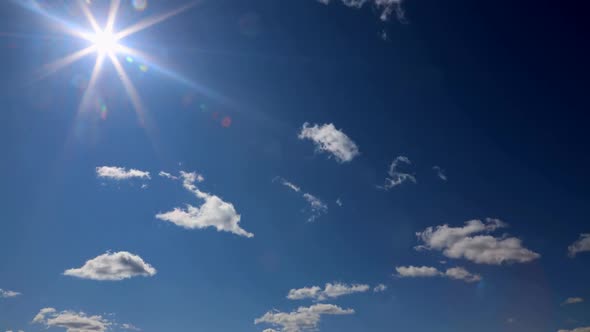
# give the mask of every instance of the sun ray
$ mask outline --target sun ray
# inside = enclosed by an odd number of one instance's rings
[[[112,33],[118,10],[120,6],[120,0],[112,0],[111,3],[108,16],[107,23],[105,27],[105,31],[109,33]]]
[[[195,6],[200,1],[193,1],[167,13],[160,15],[151,17],[141,21],[117,33],[116,35],[118,39],[122,39],[152,26],[162,22],[187,10]]]
[[[40,75],[39,79],[42,79],[50,75],[71,64],[92,53],[96,50],[96,47],[93,45],[73,53],[65,57],[59,59],[51,63],[47,64],[43,66],[44,69],[42,74]]]
[[[86,3],[85,4],[83,0],[78,0],[78,2],[79,6],[90,24],[94,32],[97,33],[101,30],[94,16],[91,12]],[[87,39],[89,38],[85,37],[83,37]]]
[[[83,95],[79,108],[78,113],[86,109],[90,97],[93,92],[105,58],[105,54],[99,54],[97,57],[96,62],[93,69],[90,80]]]
[[[109,53],[109,57],[115,68],[132,103],[141,123],[144,123],[143,108],[142,104],[138,93],[133,84],[127,75],[124,69],[119,61],[113,53]]]

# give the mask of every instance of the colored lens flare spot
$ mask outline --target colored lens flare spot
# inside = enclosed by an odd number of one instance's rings
[[[223,127],[227,128],[231,126],[232,122],[232,121],[231,117],[227,116],[226,116],[221,120],[223,121],[221,123]]]
[[[144,11],[147,7],[147,0],[133,0],[132,3],[135,10],[140,11]]]

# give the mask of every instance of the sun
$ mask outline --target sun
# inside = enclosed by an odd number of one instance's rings
[[[107,54],[111,54],[115,53],[119,50],[121,46],[119,43],[119,38],[113,33],[109,31],[105,30],[100,30],[90,37],[91,44],[95,47],[97,52],[102,55]]]

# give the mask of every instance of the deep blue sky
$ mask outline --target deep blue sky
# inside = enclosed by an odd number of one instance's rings
[[[590,252],[568,257],[568,246],[590,230],[588,223],[590,157],[588,153],[588,50],[585,32],[589,27],[581,4],[526,0],[515,2],[406,0],[406,22],[379,20],[379,12],[368,4],[361,9],[349,8],[334,0],[327,7],[315,0],[279,1],[204,0],[193,9],[130,37],[124,43],[154,56],[169,75],[147,62],[147,73],[118,55],[145,105],[146,123],[141,124],[111,62],[107,61],[96,86],[108,111],[104,120],[94,108],[78,114],[82,93],[76,83],[89,77],[96,55],[90,56],[40,81],[36,72],[47,63],[83,47],[86,42],[61,34],[49,20],[7,0],[0,4],[0,101],[2,105],[0,128],[0,247],[0,288],[23,294],[0,299],[0,330],[42,331],[45,325],[30,323],[42,307],[87,314],[137,326],[144,331],[260,331],[274,326],[253,322],[273,308],[287,313],[317,302],[286,299],[288,290],[334,283],[387,285],[385,292],[368,291],[319,302],[356,310],[353,315],[321,316],[320,331],[553,331],[590,326],[588,302],[561,305],[569,297],[590,298]],[[467,220],[499,218],[511,226],[492,233],[497,238],[514,237],[541,257],[525,263],[482,264],[463,258],[446,258],[440,250],[416,251],[413,246],[421,244],[414,233],[439,225],[462,227]],[[161,170],[176,175],[182,170],[202,174],[205,179],[198,187],[231,203],[241,216],[240,227],[256,235],[251,239],[209,228],[188,230],[156,218],[156,214],[199,201],[178,182],[157,176]],[[65,270],[78,267],[109,250],[133,252],[157,269],[157,275],[116,281],[101,281],[63,276]],[[333,124],[357,144],[361,154],[349,162],[339,162],[327,152],[318,153],[310,140],[297,139],[303,124]],[[401,278],[395,275],[397,266],[463,267],[483,278],[474,284],[447,278]],[[151,0],[145,12],[135,12],[128,1],[123,1],[117,28],[174,8],[185,2]],[[406,182],[387,191],[375,188],[384,183],[390,163],[401,154],[413,162],[404,169],[416,176],[416,183]],[[95,170],[102,165],[148,170],[152,180],[116,180],[99,178]],[[306,221],[313,213],[301,193],[309,192],[326,203],[329,209],[312,223]],[[62,1],[38,1],[55,4],[48,12],[82,24],[86,21],[64,9]],[[277,176],[302,187],[299,194],[282,185]],[[436,164],[445,170],[448,180],[440,180],[432,169]],[[97,0],[96,16],[105,19]]]

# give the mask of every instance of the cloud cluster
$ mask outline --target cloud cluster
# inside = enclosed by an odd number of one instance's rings
[[[388,172],[388,176],[385,180],[385,184],[377,187],[381,189],[389,190],[404,183],[404,182],[408,181],[416,183],[416,179],[414,175],[400,171],[399,167],[403,164],[407,165],[411,165],[411,161],[407,157],[403,156],[399,156],[394,159],[390,165]]]
[[[572,330],[568,330],[562,329],[558,330],[558,332],[590,332],[590,326],[586,327],[579,327]]]
[[[255,235],[239,227],[241,217],[236,211],[233,204],[224,201],[218,196],[201,191],[196,187],[195,183],[205,181],[201,175],[194,172],[184,172],[180,171],[180,177],[183,182],[183,187],[192,193],[204,202],[198,208],[187,203],[186,208],[175,208],[168,212],[156,214],[156,218],[161,220],[170,222],[178,226],[188,229],[201,229],[210,227],[214,227],[219,231],[230,232],[240,236],[251,238]]]
[[[394,12],[400,20],[404,18],[404,12],[402,7],[401,7],[403,0],[340,0],[345,6],[354,8],[358,9],[362,8],[366,3],[370,4],[376,8],[380,11],[380,19],[383,21],[387,21]],[[316,0],[319,2],[326,5],[332,1],[330,0]]]
[[[21,293],[15,291],[0,289],[0,298],[12,298],[21,295]]]
[[[42,324],[47,328],[64,328],[68,332],[105,332],[113,323],[99,315],[90,316],[82,312],[64,311],[59,312],[53,308],[44,308],[33,318],[33,323]]]
[[[584,299],[580,297],[569,297],[571,298],[567,298],[562,304],[562,306],[567,305],[580,303],[584,302]]]
[[[289,181],[281,177],[277,177],[273,179],[273,182],[277,181],[286,187],[297,193],[301,193],[302,196],[306,201],[309,205],[312,215],[308,218],[308,222],[313,222],[322,215],[328,213],[328,208],[327,204],[315,196],[309,193],[303,193],[300,187]]]
[[[342,296],[357,293],[367,292],[370,288],[370,286],[365,284],[351,284],[351,285],[343,283],[326,283],[323,290],[318,286],[306,287],[298,289],[291,289],[286,298],[293,300],[312,299],[316,301],[323,301],[329,299],[333,299]]]
[[[570,257],[575,257],[578,253],[590,251],[590,234],[580,234],[580,236],[578,240],[568,247],[568,253]]]
[[[476,282],[481,280],[481,275],[474,274],[461,267],[448,268],[445,272],[439,271],[437,268],[425,266],[416,267],[418,266],[400,266],[396,267],[397,275],[395,275],[402,278],[437,277],[444,277],[456,280],[462,280],[469,283]]]
[[[115,180],[119,181],[120,180],[126,180],[134,178],[143,179],[151,179],[149,172],[139,170],[135,169],[131,169],[127,170],[127,169],[123,167],[105,166],[97,167],[96,168],[97,177]]]
[[[522,246],[521,240],[517,238],[508,236],[496,237],[488,234],[500,228],[509,226],[500,220],[487,218],[485,223],[479,220],[473,220],[466,222],[464,227],[450,227],[446,225],[426,228],[423,232],[416,232],[417,238],[425,244],[414,247],[418,250],[435,250],[442,251],[444,255],[450,258],[463,258],[479,264],[492,264],[499,265],[505,263],[525,263],[538,259],[540,255]]]
[[[292,332],[317,331],[318,325],[323,315],[349,315],[354,314],[354,309],[344,309],[338,306],[330,304],[316,304],[309,307],[300,307],[295,311],[287,313],[278,311],[270,311],[263,315],[262,317],[255,319],[254,323],[259,324],[263,323],[272,325],[279,330],[269,329],[264,330],[267,332],[273,331]]]
[[[64,272],[64,275],[87,279],[105,281],[117,281],[139,276],[153,276],[157,273],[156,269],[146,262],[140,257],[125,251],[113,253],[109,252],[87,261],[82,267],[78,268],[69,269]]]
[[[344,132],[335,128],[334,124],[325,124],[320,126],[316,124],[312,126],[308,123],[304,123],[298,137],[300,139],[308,139],[314,142],[317,151],[330,153],[335,157],[338,162],[342,163],[351,161],[360,154],[359,150],[355,142],[350,139]]]

